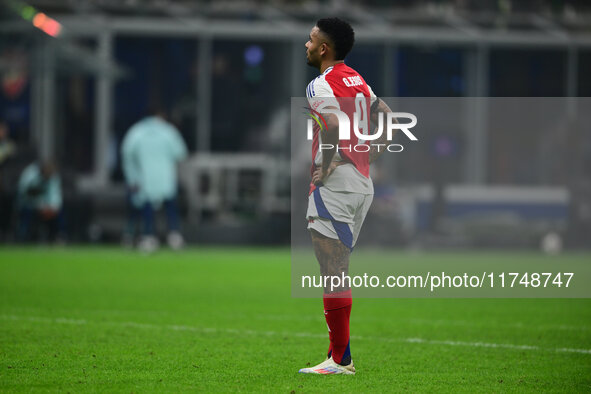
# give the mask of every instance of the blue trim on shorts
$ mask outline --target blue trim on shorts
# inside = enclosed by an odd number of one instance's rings
[[[331,220],[340,241],[352,251],[353,249],[353,235],[347,223],[335,220],[329,212],[324,203],[321,196],[320,191],[320,187],[316,187],[314,191],[314,199],[316,207],[319,217]]]

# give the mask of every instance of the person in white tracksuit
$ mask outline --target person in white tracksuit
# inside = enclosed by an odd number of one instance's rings
[[[153,114],[135,123],[128,131],[122,142],[121,151],[123,171],[130,195],[130,201],[132,206],[140,211],[143,222],[143,236],[139,244],[140,249],[148,252],[155,250],[158,246],[154,228],[154,211],[163,206],[166,212],[168,228],[168,243],[172,248],[177,249],[183,246],[184,241],[180,231],[179,215],[176,201],[177,191],[177,171],[178,163],[187,157],[187,148],[181,135],[174,125],[166,121],[163,111],[157,110]]]

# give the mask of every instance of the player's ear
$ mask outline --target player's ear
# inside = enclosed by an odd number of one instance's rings
[[[328,52],[328,48],[329,48],[327,43],[325,42],[323,42],[320,47],[320,55],[324,55]]]

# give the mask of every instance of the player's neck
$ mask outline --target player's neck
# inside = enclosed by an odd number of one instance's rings
[[[331,61],[326,61],[322,62],[320,69],[320,72],[321,74],[325,72],[328,68],[333,66],[337,64],[344,63],[344,60],[329,60]]]

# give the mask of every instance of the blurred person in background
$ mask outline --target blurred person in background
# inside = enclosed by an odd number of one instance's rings
[[[143,226],[143,234],[138,245],[139,249],[148,253],[156,250],[159,245],[154,226],[154,211],[159,209],[163,206],[166,213],[168,229],[167,243],[173,249],[181,249],[184,245],[184,239],[180,231],[180,222],[176,198],[177,194],[177,169],[179,162],[187,158],[187,149],[185,143],[176,127],[167,121],[165,112],[158,108],[151,111],[149,116],[134,124],[128,131],[123,140],[121,150],[123,172],[125,177],[129,193],[130,221],[134,222],[134,209],[140,210]]]
[[[39,230],[47,229],[49,239],[53,241],[63,241],[64,229],[62,207],[62,199],[61,180],[56,167],[52,161],[48,160],[40,163],[35,162],[27,166],[21,174],[18,185],[17,199],[18,219],[19,220],[17,238],[21,241],[28,241],[32,239],[33,234],[39,236]]]

